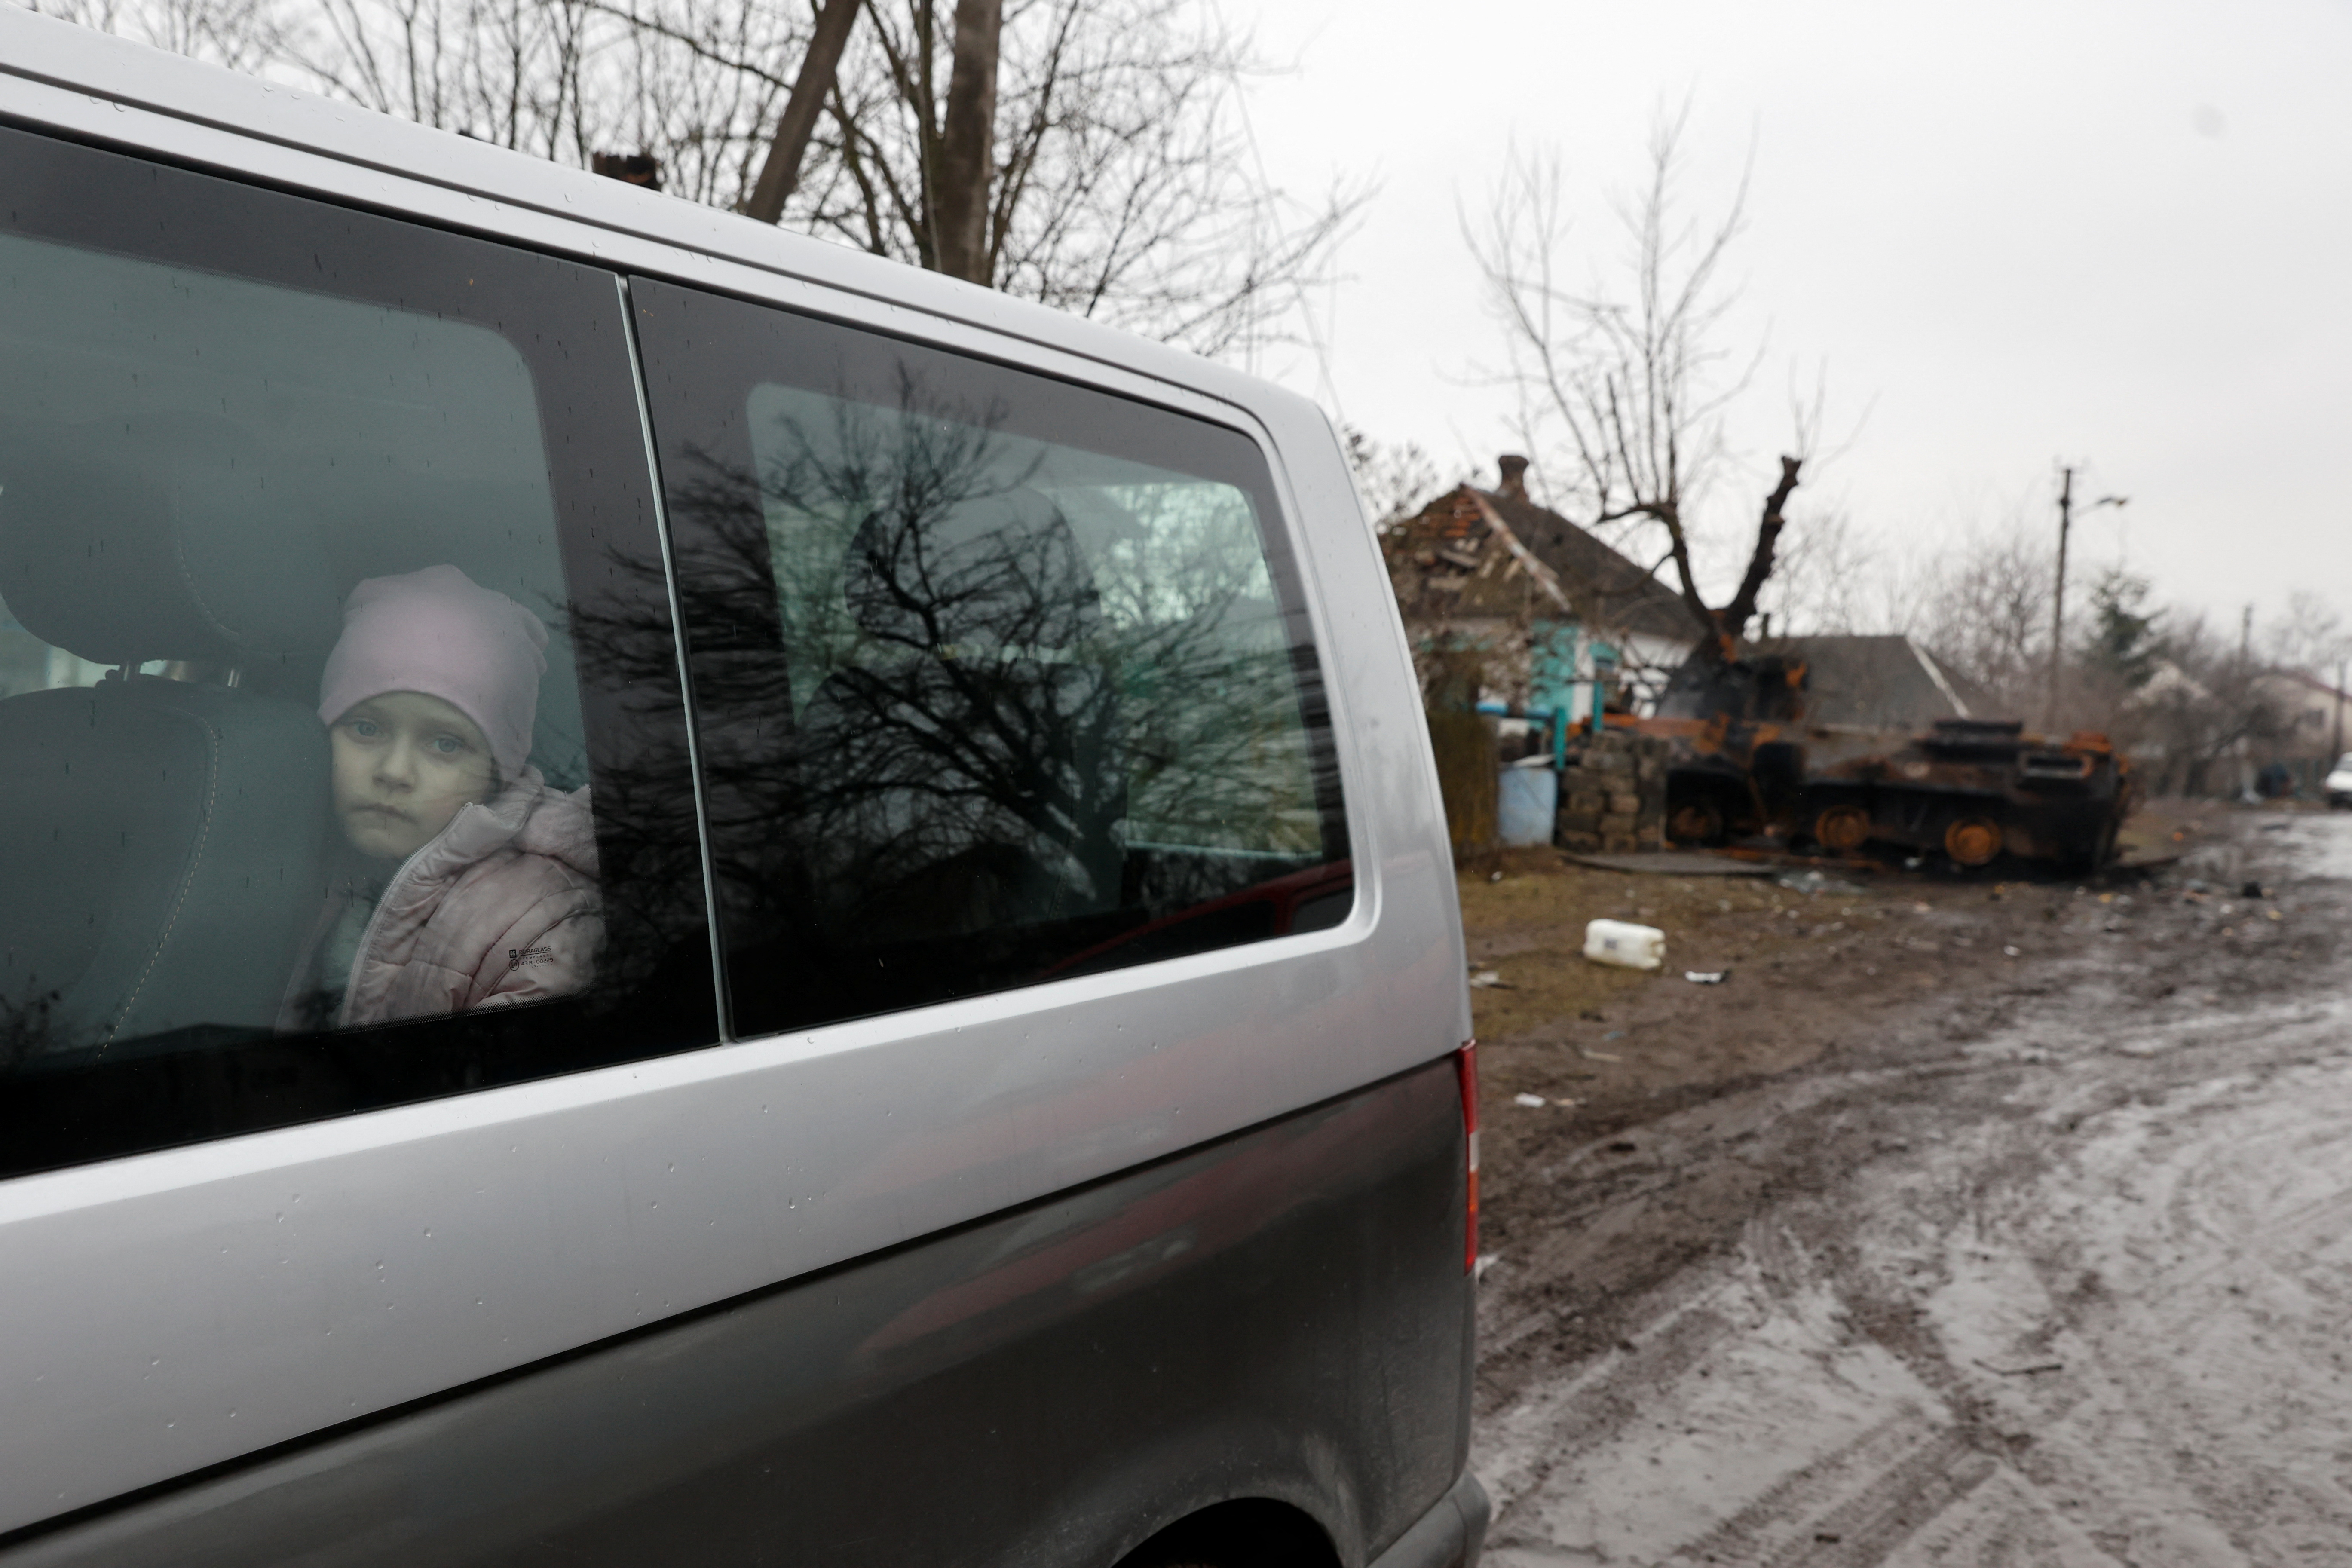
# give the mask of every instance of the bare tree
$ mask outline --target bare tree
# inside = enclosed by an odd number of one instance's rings
[[[98,30],[133,37],[167,50],[250,72],[261,69],[273,60],[281,34],[272,0],[23,0],[29,9]]]
[[[940,270],[966,280],[987,284],[992,281],[988,242],[989,197],[993,168],[995,105],[1003,19],[1003,0],[956,0],[953,63],[942,115],[931,196],[938,228]]]
[[[2045,542],[2019,526],[1974,537],[1929,565],[1923,582],[1916,637],[1945,668],[1961,679],[1986,718],[2021,714],[2037,706],[2046,676],[2054,561]]]
[[[1416,444],[1391,445],[1374,439],[1354,426],[1342,426],[1341,435],[1346,455],[1365,514],[1381,532],[1417,511],[1440,488],[1438,470],[1427,453]]]
[[[1811,513],[1798,531],[1783,534],[1777,543],[1775,567],[1759,599],[1759,615],[1769,620],[1774,631],[1785,636],[1911,633],[1920,625],[1920,568],[1860,531],[1847,512],[1833,508]]]
[[[1777,479],[1764,494],[1738,586],[1720,607],[1707,605],[1693,565],[1697,511],[1727,467],[1723,415],[1749,384],[1757,360],[1734,361],[1718,342],[1734,296],[1720,276],[1727,253],[1744,227],[1745,180],[1720,220],[1698,226],[1685,220],[1679,199],[1687,109],[1652,129],[1645,184],[1619,213],[1633,247],[1627,290],[1579,289],[1561,277],[1566,228],[1557,159],[1514,153],[1482,227],[1467,233],[1507,346],[1506,378],[1520,395],[1529,445],[1553,455],[1548,468],[1556,503],[1597,530],[1633,520],[1655,525],[1685,604],[1700,631],[1703,657],[1729,658],[1757,611],[1759,595],[1772,573],[1789,500],[1816,435],[1819,403],[1796,410],[1792,454],[1780,456]]]
[[[318,0],[305,21],[286,22],[278,32],[279,52],[327,90],[368,107],[551,159],[584,164],[598,139],[585,91],[593,9],[583,0]]]
[[[1002,18],[981,256],[966,256],[940,227],[955,33],[940,25],[939,0],[871,6],[814,151],[824,163],[805,180],[803,223],[862,247],[1218,354],[1247,342],[1296,304],[1300,285],[1319,272],[1361,196],[1336,191],[1318,205],[1297,205],[1257,178],[1234,110],[1234,91],[1254,66],[1246,42],[1190,0],[1012,0]]]
[[[802,60],[774,139],[744,209],[748,216],[771,224],[781,219],[785,200],[798,185],[803,162],[824,103],[833,91],[839,60],[861,0],[823,0],[810,44]]]
[[[2201,615],[2174,615],[2165,640],[2166,661],[2141,697],[2141,717],[2158,765],[2151,785],[2157,793],[2234,794],[2241,782],[2235,772],[2252,748],[2289,738],[2293,719],[2281,703],[2263,661],[2253,655],[2243,638],[2214,632]],[[2231,776],[2215,776],[2223,763],[2231,764]]]
[[[1228,29],[1206,0],[868,0],[847,40],[781,219],[786,225],[1212,353],[1233,353],[1276,333],[1328,262],[1362,194],[1337,187],[1318,201],[1295,201],[1257,173],[1235,100],[1255,63],[1247,37]],[[440,127],[581,166],[598,150],[634,149],[661,161],[669,193],[734,209],[750,205],[816,33],[808,7],[749,0],[34,0],[42,9]]]
[[[2290,595],[2284,618],[2273,623],[2263,641],[2265,656],[2275,666],[2335,682],[2340,663],[2352,658],[2352,627],[2347,627],[2340,615],[2322,595],[2300,589]]]

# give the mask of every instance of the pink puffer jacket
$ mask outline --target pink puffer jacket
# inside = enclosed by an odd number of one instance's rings
[[[405,861],[382,895],[362,937],[335,1025],[346,1027],[437,1016],[488,1005],[516,1004],[572,994],[588,985],[603,934],[596,850],[586,788],[569,794],[549,790],[536,769],[529,768],[488,804],[466,805],[439,835]]]

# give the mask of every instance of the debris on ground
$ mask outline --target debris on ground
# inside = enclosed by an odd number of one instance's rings
[[[1597,854],[1562,853],[1559,858],[1572,865],[1637,875],[1725,878],[1762,878],[1771,875],[1771,865],[1760,861],[1738,859],[1717,852],[1668,850],[1622,854]]]
[[[1514,1103],[1521,1108],[1535,1109],[1543,1108],[1548,1102],[1543,1096],[1524,1092],[1514,1095]]]
[[[1655,970],[1663,965],[1665,942],[1664,932],[1655,927],[1607,919],[1595,919],[1587,923],[1583,956],[1601,963],[1639,970]]]
[[[1811,897],[1824,893],[1858,895],[1865,890],[1855,883],[1828,876],[1815,868],[1784,874],[1774,879],[1775,885]]]
[[[1727,977],[1727,971],[1701,972],[1697,971],[1685,971],[1684,977],[1687,982],[1703,984],[1721,984]]]

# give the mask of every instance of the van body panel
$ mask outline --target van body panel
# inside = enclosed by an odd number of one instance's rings
[[[1474,1300],[1460,1268],[1464,1135],[1450,1065],[1442,1063],[1183,1155],[373,1422],[22,1541],[0,1558],[12,1568],[398,1563],[822,1562],[839,1565],[955,1562],[1103,1564],[1195,1509],[1238,1496],[1285,1500],[1318,1519],[1347,1564],[1362,1563],[1433,1518],[1462,1539],[1453,1500],[1461,1384],[1447,1345],[1464,1331]],[[903,1506],[918,1464],[921,1506]]]
[[[1066,1193],[1432,1062],[1467,1037],[1468,1010],[1450,858],[1410,660],[1383,570],[1328,421],[1310,402],[1172,349],[856,252],[190,62],[11,8],[0,8],[0,113],[14,121],[499,240],[872,326],[1192,412],[1245,431],[1265,449],[1297,551],[1336,725],[1356,867],[1355,912],[1336,929],[548,1079],[0,1182],[0,1531],[20,1528],[909,1243]],[[1462,1358],[1428,1342],[1468,1343],[1466,1306],[1453,1306],[1391,1347],[1395,1377],[1424,1355],[1444,1371],[1451,1461],[1416,1509],[1457,1472],[1468,1428]],[[1457,1190],[1450,1267],[1429,1275],[1460,1289]],[[1360,1549],[1377,1550],[1382,1524],[1361,1522]]]

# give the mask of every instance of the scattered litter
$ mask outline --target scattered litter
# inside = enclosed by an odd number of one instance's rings
[[[1602,1037],[1604,1042],[1616,1040],[1623,1037],[1625,1034],[1624,1029],[1616,1029],[1606,1032]]]
[[[1502,978],[1497,971],[1489,969],[1475,972],[1469,977],[1468,984],[1472,988],[1491,988],[1512,989],[1516,987]]]
[[[1727,979],[1728,971],[1707,972],[1685,971],[1685,977],[1687,982],[1702,984],[1720,984]]]
[[[1492,872],[1487,879],[1489,884],[1499,883],[1504,879],[1504,873],[1498,870]]]
[[[2282,912],[2275,909],[2267,911],[2267,918],[2273,922],[2283,921],[2284,917]]]
[[[1911,907],[1914,913],[1931,913],[1931,906],[1922,901],[1915,901]]]
[[[1587,1059],[1611,1063],[1621,1063],[1623,1058],[1619,1056],[1599,1052],[1580,1047],[1578,1050],[1580,1055]]]
[[[1588,924],[1583,953],[1588,959],[1606,964],[1643,970],[1656,970],[1663,965],[1665,940],[1664,931],[1657,928],[1606,919],[1595,919]]]
[[[1903,863],[1906,869],[1917,869],[1925,864],[1924,857],[1912,857],[1905,859]]]
[[[1864,890],[1857,884],[1828,876],[1815,868],[1781,875],[1774,879],[1778,886],[1811,896],[1824,892],[1859,894]]]
[[[2015,958],[2021,955],[2021,951],[2018,947],[2011,945],[2005,945],[2002,950],[2004,957]]]
[[[2063,1371],[2064,1363],[2056,1361],[2041,1362],[2013,1368],[2002,1368],[1979,1360],[1974,1363],[1985,1370],[2004,1376],[2016,1376],[2035,1375]]]
[[[1547,1104],[1546,1099],[1542,1096],[1526,1092],[1521,1092],[1515,1095],[1514,1103],[1518,1106],[1529,1109],[1539,1109]]]
[[[1502,1255],[1498,1253],[1486,1253],[1478,1255],[1475,1262],[1474,1274],[1474,1281],[1482,1279],[1486,1272],[1501,1259]]]

